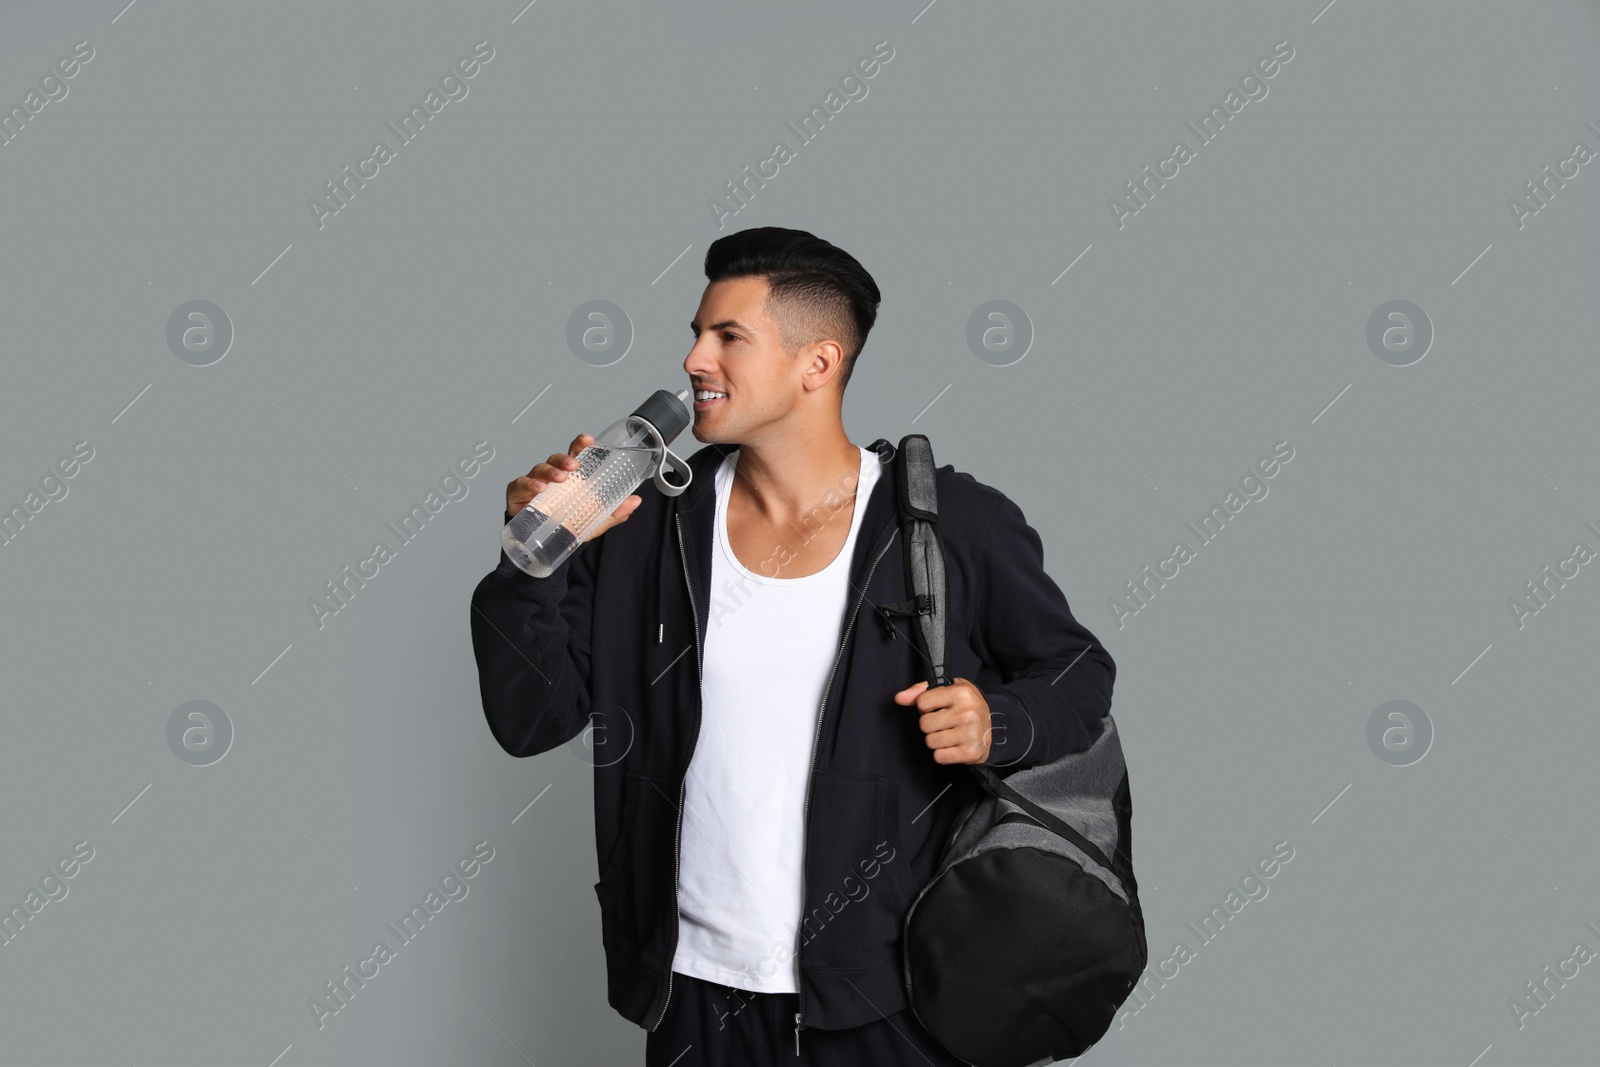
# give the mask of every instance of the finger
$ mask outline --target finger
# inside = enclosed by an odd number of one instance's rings
[[[531,476],[547,482],[553,480],[564,480],[567,469],[576,465],[576,461],[571,457],[563,454],[553,454],[547,461],[536,466]]]
[[[575,457],[582,449],[592,443],[594,439],[592,435],[588,434],[581,434],[573,439],[568,451],[569,456]]]
[[[548,485],[548,476],[547,471],[536,468],[535,472],[516,480],[510,491],[514,495],[520,496],[525,495],[530,497],[538,495]]]
[[[938,709],[933,711],[924,712],[919,719],[919,726],[926,735],[933,736],[952,732],[965,736],[976,732],[976,720],[963,709]]]
[[[923,681],[914,684],[896,693],[893,697],[897,703],[903,705],[909,705],[915,702],[918,697],[927,687],[927,682]]]
[[[926,689],[917,696],[916,703],[918,708],[926,712],[965,704],[968,699],[967,693],[952,685]]]
[[[946,729],[926,734],[926,740],[928,748],[935,750],[960,746],[968,743],[972,739],[966,730],[958,729]]]
[[[933,757],[936,763],[943,765],[975,765],[982,763],[982,758],[979,754],[981,750],[966,746],[952,746],[950,747],[933,750]]]

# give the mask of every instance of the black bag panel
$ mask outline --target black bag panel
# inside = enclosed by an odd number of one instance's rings
[[[1115,873],[1121,878],[1129,896],[1129,906],[1134,926],[1138,934],[1141,957],[1141,974],[1147,959],[1147,948],[1141,904],[1139,899],[1137,882],[1131,859],[1132,846],[1131,837],[1131,793],[1127,774],[1125,770],[1117,789],[1113,796],[1113,808],[1116,816],[1118,843],[1117,851],[1112,857]]]
[[[625,777],[621,830],[610,849],[595,890],[601,909],[603,943],[632,955],[646,947],[663,943],[659,935],[665,920],[676,921],[674,852],[677,832],[677,784],[670,780],[631,773]]]
[[[817,770],[812,778],[805,859],[806,871],[800,933],[805,969],[857,969],[871,964],[900,940],[902,922],[909,903],[904,888],[910,876],[905,868],[910,858],[900,839],[898,815],[900,780],[895,776],[876,776]]]
[[[1025,847],[992,849],[951,866],[920,898],[907,926],[905,951],[914,1011],[920,1023],[953,1054],[981,1067],[1026,1067],[1049,1055],[1061,1060],[1080,1055],[1104,1035],[1146,964],[1142,930],[1135,928],[1129,908],[1100,881],[1066,856]]]

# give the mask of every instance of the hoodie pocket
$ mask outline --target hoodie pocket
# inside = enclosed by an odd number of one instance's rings
[[[910,873],[894,869],[908,862],[898,835],[899,778],[818,771],[813,779],[806,857],[805,895],[801,935],[806,969],[857,969],[870,964],[899,939],[907,902],[902,887]]]
[[[677,821],[676,784],[666,779],[628,773],[625,778],[620,835],[610,850],[594,888],[601,911],[603,942],[632,952],[651,942],[665,911],[673,912],[674,850]]]
[[[627,773],[624,778],[621,814],[618,834],[599,870],[599,880],[595,886],[596,895],[602,899],[609,894],[618,859],[633,828],[637,806],[639,784],[642,776],[635,773]]]

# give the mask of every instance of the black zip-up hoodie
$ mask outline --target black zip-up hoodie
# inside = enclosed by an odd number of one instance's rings
[[[573,739],[597,716],[594,798],[599,901],[611,1007],[647,1030],[659,1026],[671,995],[671,965],[678,938],[677,867],[684,779],[700,728],[700,656],[709,617],[716,467],[735,446],[707,445],[690,457],[693,484],[678,497],[665,496],[650,480],[637,490],[643,501],[627,521],[584,544],[548,578],[531,578],[504,554],[471,597],[471,631],[485,713],[494,738],[513,756],[535,756]],[[936,763],[913,707],[897,705],[893,694],[928,677],[913,620],[876,613],[877,606],[911,599],[904,573],[890,443],[872,444],[885,466],[870,495],[850,564],[848,605],[838,633],[794,637],[826,640],[837,649],[815,728],[804,820],[803,917],[793,945],[775,953],[768,970],[799,965],[797,1028],[838,1029],[862,1025],[907,1007],[901,967],[902,928],[910,902],[932,875],[959,813],[980,791],[973,775],[961,766]],[[978,685],[991,709],[993,733],[987,764],[1005,774],[1088,748],[1110,706],[1116,665],[1043,569],[1041,539],[1004,494],[947,465],[935,472],[952,623],[950,673]]]

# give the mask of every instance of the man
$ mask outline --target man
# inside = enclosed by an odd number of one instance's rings
[[[842,393],[876,316],[880,289],[854,257],[805,231],[761,227],[719,238],[706,253],[707,286],[691,327],[696,339],[684,364],[694,390],[692,484],[674,498],[647,481],[549,578],[531,578],[506,557],[474,590],[471,626],[484,709],[493,735],[512,756],[543,753],[579,735],[593,713],[605,739],[596,752],[595,801],[599,901],[611,1007],[648,1031],[646,1065],[956,1064],[909,1011],[901,970],[901,929],[913,898],[931,877],[956,816],[980,790],[964,763],[1013,771],[1088,748],[1109,709],[1116,665],[1043,570],[1041,541],[1010,499],[947,464],[936,473],[952,615],[951,685],[930,690],[914,626],[882,607],[908,600],[887,440],[864,449],[848,440],[841,419]],[[567,479],[589,434],[507,486],[507,521],[548,484]]]

